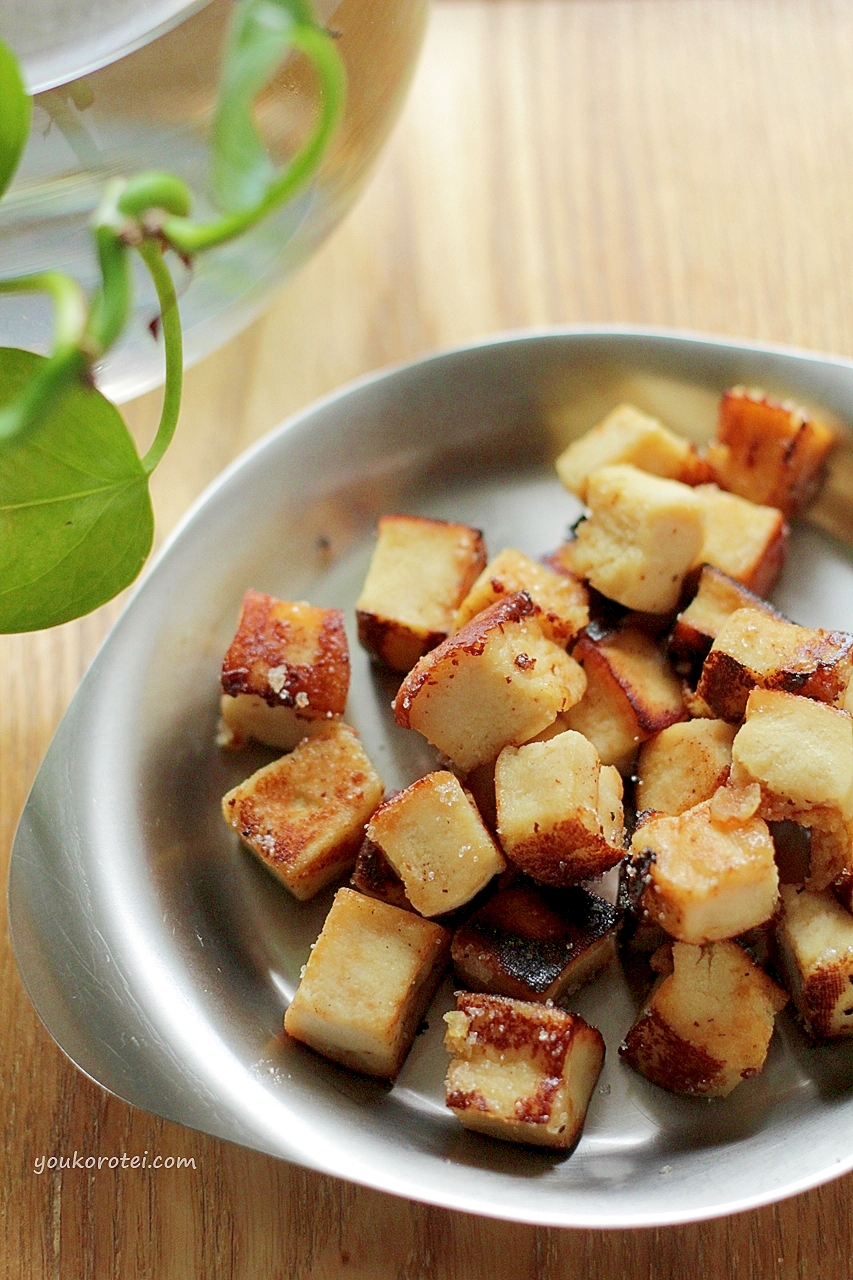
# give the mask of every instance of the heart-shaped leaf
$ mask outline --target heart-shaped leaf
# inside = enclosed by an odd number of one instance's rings
[[[107,601],[135,579],[148,555],[153,537],[153,516],[146,475],[124,421],[115,406],[92,387],[77,384],[36,427],[0,452],[0,632],[21,632],[52,626],[83,615]],[[45,358],[20,350],[0,347],[0,407],[17,395]]]
[[[31,100],[26,91],[15,56],[6,44],[0,39],[0,196],[4,192],[15,172],[29,134],[31,114]]]

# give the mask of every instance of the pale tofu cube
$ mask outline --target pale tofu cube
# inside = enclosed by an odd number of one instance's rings
[[[565,647],[589,621],[588,594],[586,587],[579,579],[564,573],[558,573],[510,547],[500,552],[485,568],[458,609],[455,618],[455,629],[459,629],[479,613],[505,596],[525,590],[540,610],[539,622],[546,637]]]
[[[779,620],[784,620],[775,609],[728,574],[711,565],[705,564],[700,570],[696,593],[690,603],[678,616],[669,644],[670,653],[680,658],[704,660],[727,619],[737,610],[749,607]]]
[[[381,518],[378,527],[378,539],[356,611],[359,639],[364,648],[395,672],[408,673],[422,655],[435,647],[452,631],[455,612],[486,563],[485,547],[481,531],[465,525],[417,517],[394,515]]]
[[[283,1020],[286,1033],[328,1058],[361,1073],[383,1079],[395,1079],[449,959],[450,935],[445,929],[412,913],[343,888],[338,891],[321,932],[310,953],[299,985]]]
[[[468,902],[505,868],[506,863],[492,835],[488,832],[472,799],[466,794],[457,778],[451,772],[439,771],[423,777],[382,804],[368,823],[367,836],[384,854],[401,879],[408,898],[415,910],[428,917],[445,914]]]
[[[787,1003],[787,995],[732,941],[719,941],[703,947],[677,942],[672,946],[672,971],[654,987],[650,997],[620,1049],[621,1057],[651,1082],[672,1092],[703,1097],[726,1097],[741,1081],[758,1075],[765,1062],[777,1014]]]
[[[547,741],[505,748],[496,762],[495,779],[498,833],[502,846],[513,863],[537,881],[559,887],[600,875],[620,861],[624,851],[621,782],[616,769],[603,770],[593,745],[579,733],[569,730]],[[609,785],[601,795],[600,778],[602,773],[612,775]]]
[[[321,727],[290,754],[264,767],[222,798],[223,816],[246,846],[272,871],[299,900],[307,899],[352,868],[364,834],[365,825],[383,797],[383,784],[360,744],[356,731],[338,721]]]
[[[638,811],[654,810],[667,815],[678,816],[703,801],[710,799],[727,778],[731,763],[735,727],[721,720],[697,719],[672,725],[645,742],[640,749],[637,771],[636,802]]]
[[[224,693],[221,702],[223,725],[219,737],[220,745],[237,748],[250,738],[282,750],[290,750],[319,723],[344,715],[350,676],[350,663],[342,610],[319,608],[303,602],[287,602],[251,589],[245,593],[238,628],[223,661],[221,680]]]
[[[452,1057],[446,1080],[446,1103],[465,1127],[504,1140],[565,1149],[573,1147],[581,1135],[589,1102],[604,1061],[605,1048],[601,1033],[577,1016],[552,1007],[485,994],[458,993],[456,1010],[445,1015],[446,1030],[445,1044]]]
[[[813,892],[791,885],[783,885],[781,892],[783,909],[776,927],[779,961],[783,976],[797,1010],[811,1035],[820,1039],[853,1035],[853,916],[828,892]]]
[[[787,553],[789,531],[783,515],[777,508],[764,506],[724,491],[711,483],[695,487],[694,492],[704,514],[704,537],[695,565],[707,563],[722,570],[761,597],[767,596],[780,575]]]
[[[730,797],[721,787],[714,797],[675,817],[654,815],[636,829],[632,842],[633,865],[643,884],[641,903],[647,914],[677,940],[697,945],[732,938],[770,919],[778,900],[778,878],[772,838],[766,823],[755,815],[760,803],[760,790],[754,786],[743,796]]]
[[[590,474],[603,466],[615,464],[630,464],[644,472],[690,484],[709,478],[707,466],[701,462],[694,445],[670,431],[659,421],[629,404],[621,404],[578,440],[572,442],[556,460],[556,468],[561,481],[567,489],[585,502]]]
[[[539,609],[524,591],[508,597],[483,612],[419,661],[400,687],[394,705],[397,724],[420,732],[464,773],[494,760],[505,745],[524,743],[554,721],[555,717],[580,700],[586,687],[586,677],[576,661],[543,635],[539,620]]]
[[[452,954],[456,976],[467,989],[532,1001],[555,1001],[579,989],[616,957],[617,932],[621,914],[612,904],[580,887],[557,889],[522,883],[500,890],[454,932]]]

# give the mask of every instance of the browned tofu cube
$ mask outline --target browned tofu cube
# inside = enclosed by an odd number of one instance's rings
[[[345,709],[351,671],[342,610],[319,608],[303,602],[287,602],[251,589],[245,593],[238,628],[223,661],[221,680],[224,693],[221,703],[223,723],[219,744],[237,748],[250,738],[282,750],[291,750],[318,722],[340,717]]]
[[[447,1026],[445,1044],[452,1057],[446,1080],[446,1103],[466,1128],[505,1140],[565,1149],[573,1147],[581,1135],[589,1102],[604,1061],[604,1042],[600,1032],[575,1015],[537,1003],[528,1003],[486,994],[458,993],[456,1010],[444,1015]]]
[[[820,1039],[853,1035],[853,918],[829,891],[814,893],[799,886],[785,885],[781,891],[783,909],[776,926],[779,966],[796,1008],[811,1035]]]
[[[673,1092],[702,1097],[727,1096],[742,1080],[758,1075],[765,1062],[777,1014],[787,1002],[787,995],[732,941],[721,941],[702,947],[676,942],[672,947],[672,972],[659,981],[620,1049],[620,1056],[651,1082]]]
[[[748,698],[745,721],[733,742],[731,780],[735,785],[760,784],[762,817],[771,822],[789,820],[808,828],[811,833],[811,865],[807,887],[815,892],[827,888],[845,869],[853,868],[853,721],[847,712],[789,693],[754,689]]]
[[[555,889],[521,883],[499,891],[453,934],[452,955],[456,976],[468,989],[533,1001],[554,1001],[579,989],[615,957],[617,933],[621,913],[609,903],[580,887]]]
[[[374,843],[366,837],[358,851],[350,883],[353,888],[359,892],[403,909],[413,910],[412,905],[408,898],[402,880],[385,855]]]
[[[543,635],[539,620],[540,611],[525,592],[509,596],[484,611],[421,660],[402,683],[394,704],[397,724],[418,730],[464,773],[494,760],[505,745],[525,742],[555,720],[556,716],[580,700],[586,686],[586,676],[573,658]]]
[[[696,593],[690,603],[678,616],[669,644],[670,653],[679,658],[704,660],[727,619],[736,611],[743,608],[751,608],[779,620],[784,620],[775,609],[722,570],[706,564],[700,570]]]
[[[343,888],[338,891],[321,932],[310,953],[299,985],[284,1018],[285,1031],[327,1058],[365,1074],[383,1079],[396,1078],[449,958],[450,935],[445,929],[412,913]]]
[[[589,476],[601,466],[628,463],[644,472],[694,485],[710,478],[708,466],[699,459],[694,445],[670,431],[659,421],[629,404],[621,404],[578,440],[573,441],[556,460],[556,467],[559,477],[567,489],[585,501]]]
[[[488,832],[472,799],[466,794],[457,778],[449,771],[437,771],[420,779],[382,804],[368,823],[367,836],[384,854],[401,879],[407,895],[414,908],[424,916],[442,915],[470,901],[497,874],[505,869],[505,861],[492,835]]]
[[[365,753],[354,730],[338,721],[320,728],[290,754],[266,766],[224,796],[222,804],[225,821],[236,831],[245,845],[270,869],[298,899],[307,899],[352,868],[364,834],[364,826],[383,797],[383,784]]]
[[[503,749],[494,769],[499,839],[512,862],[537,881],[559,887],[600,875],[622,858],[624,835],[621,779],[614,768],[602,768],[593,745],[579,733],[569,730],[547,741]]]
[[[753,688],[781,690],[835,705],[843,705],[853,670],[853,636],[844,632],[809,629],[769,615],[753,608],[740,608],[730,615],[719,632],[705,661],[697,691],[719,717],[736,723],[744,717],[748,696]]]
[[[564,573],[558,573],[511,548],[500,552],[485,568],[457,610],[454,628],[459,629],[479,613],[505,596],[525,590],[540,609],[539,622],[546,637],[565,647],[588,622],[587,588],[579,579]]]
[[[485,547],[481,531],[464,525],[417,517],[394,515],[379,520],[378,539],[363,588],[356,607],[359,640],[365,649],[394,671],[408,673],[422,655],[435,647],[452,631],[455,612],[486,563]]]
[[[727,778],[731,762],[731,750],[736,728],[721,720],[698,719],[672,725],[645,742],[640,749],[637,772],[636,803],[638,811],[654,810],[667,815],[678,816],[701,802],[710,799]]]
[[[786,558],[789,533],[783,514],[776,508],[757,504],[737,495],[725,492],[713,484],[703,484],[693,490],[701,506],[704,519],[704,535],[696,566],[707,563],[722,570],[761,597],[768,595],[780,574]]]
[[[675,939],[696,945],[731,938],[769,920],[778,900],[778,878],[772,838],[765,822],[755,815],[761,799],[757,785],[739,793],[720,788],[714,797],[675,817],[654,815],[636,829],[632,842],[633,864],[644,885],[641,901],[646,913]]]
[[[778,403],[759,391],[737,387],[725,393],[721,401],[716,439],[707,447],[707,459],[720,486],[755,502],[779,508],[790,517],[813,497],[820,485],[827,456],[834,442],[834,434],[824,422],[789,402]]]
[[[584,697],[568,711],[566,718],[570,727],[581,733],[593,743],[603,764],[613,765],[622,773],[628,772],[640,744],[653,734],[687,717],[681,684],[660,647],[644,632],[626,627],[594,640],[587,635],[582,636],[572,653],[583,668],[588,682]]]
[[[578,525],[571,555],[574,571],[607,597],[631,609],[663,614],[677,607],[685,576],[700,557],[704,534],[703,505],[692,488],[675,481],[650,475],[628,465],[603,466],[588,478],[586,500],[591,515]]]

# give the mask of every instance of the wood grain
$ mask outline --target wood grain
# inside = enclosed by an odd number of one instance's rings
[[[853,354],[853,8],[841,0],[446,0],[435,7],[423,60],[407,108],[373,181],[347,222],[253,328],[190,373],[179,435],[154,481],[160,538],[225,463],[284,415],[368,369],[500,329],[554,322],[627,321],[730,333]],[[852,1277],[851,1177],[758,1213],[675,1229],[628,1232],[536,1230],[419,1206],[309,1173],[149,1117],[104,1094],[72,1068],[44,1033],[23,992],[4,936],[0,993],[5,1042],[1,1065],[6,1170],[0,1190],[0,1277],[249,1280],[422,1280],[685,1280],[708,1275],[750,1280]],[[118,606],[54,632],[0,640],[5,689],[0,705],[0,840],[6,857],[18,814],[48,740]],[[197,1169],[32,1172],[37,1155],[82,1153],[192,1155]],[[158,398],[149,395],[128,409],[140,441],[153,431]]]

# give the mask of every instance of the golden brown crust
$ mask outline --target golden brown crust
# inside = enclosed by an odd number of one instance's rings
[[[725,1075],[725,1064],[710,1054],[705,1048],[682,1039],[652,1007],[645,1012],[629,1031],[619,1050],[620,1056],[653,1083],[671,1091],[692,1096],[706,1096],[719,1086]]]
[[[554,1078],[554,1083],[559,1084],[567,1056],[580,1027],[585,1025],[581,1019],[562,1010],[541,1005],[519,1009],[515,1001],[505,997],[481,993],[457,992],[457,1011],[464,1013],[469,1020],[469,1038],[472,1042],[487,1045],[497,1053],[510,1053],[522,1050],[541,1066],[547,1077]],[[447,1097],[447,1106],[460,1110],[469,1105],[479,1105],[473,1100],[452,1101]],[[547,1029],[547,1035],[532,1034],[531,1017],[535,1018],[537,1029]]]
[[[604,679],[620,690],[632,712],[639,731],[639,738],[646,737],[687,718],[679,682],[652,638],[638,629],[624,628],[608,634],[597,641],[583,634],[573,650],[573,656],[583,667],[594,666]]]
[[[515,841],[512,846],[511,858],[516,865],[535,880],[554,887],[566,887],[602,874],[620,861],[624,852],[622,848],[609,844],[599,831],[590,830],[579,817],[570,817],[558,823],[547,831],[535,833],[528,838]]]
[[[405,910],[413,910],[400,877],[380,848],[366,836],[359,850],[350,883],[352,887],[365,895]]]
[[[356,610],[358,638],[362,646],[391,670],[403,673],[409,672],[420,658],[447,638],[447,631],[434,631],[420,629],[361,610]]]

